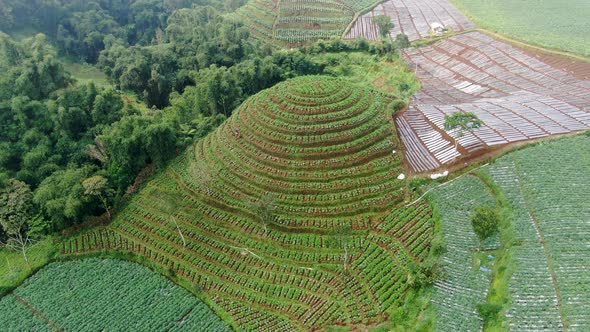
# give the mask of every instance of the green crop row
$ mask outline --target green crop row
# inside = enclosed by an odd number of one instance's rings
[[[39,323],[39,319],[26,314],[27,309],[15,302],[15,297],[20,298],[60,329],[67,330],[94,330],[127,331],[132,321],[134,328],[141,330],[165,330],[188,331],[192,328],[203,331],[230,331],[229,327],[218,318],[204,303],[166,279],[137,264],[111,260],[88,259],[84,260],[50,264],[28,280],[11,295],[0,300],[0,307],[7,305],[13,306],[10,310],[0,310],[0,323],[11,317],[21,325],[15,330],[28,330],[47,329],[47,324]],[[2,323],[3,329],[7,329],[9,322]],[[17,310],[21,313],[17,316],[13,316]]]

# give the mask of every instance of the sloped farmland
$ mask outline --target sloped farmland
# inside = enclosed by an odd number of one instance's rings
[[[472,32],[453,37],[426,47],[411,49],[405,52],[405,56],[415,70],[422,83],[422,90],[415,95],[411,108],[396,119],[403,142],[406,148],[408,165],[416,172],[422,172],[438,168],[459,158],[511,143],[578,131],[590,128],[590,81],[579,79],[583,74],[573,76],[568,72],[571,66],[577,70],[587,71],[589,66],[581,63],[570,64],[553,60],[551,65],[523,50],[492,38],[480,32]],[[444,116],[457,112],[473,112],[484,122],[482,127],[461,137],[455,132],[445,132],[444,127]]]
[[[402,155],[391,151],[400,148],[388,105],[391,100],[375,91],[353,85],[342,79],[313,76],[293,79],[251,97],[220,127],[180,157],[136,195],[110,226],[73,239],[61,249],[67,254],[98,250],[130,251],[148,258],[198,287],[233,319],[233,327],[239,330],[274,331],[309,330],[336,324],[348,325],[383,321],[387,308],[403,302],[412,276],[410,266],[423,261],[428,255],[433,231],[432,212],[427,202],[405,208],[403,183],[396,178],[401,171]]]
[[[380,40],[379,28],[372,21],[373,17],[380,15],[386,15],[390,17],[395,26],[390,32],[389,37],[394,38],[401,33],[406,34],[410,41],[418,40],[430,36],[430,25],[435,22],[440,23],[454,32],[469,30],[475,28],[474,24],[455,8],[450,1],[446,0],[434,1],[436,0],[388,0],[378,5],[371,11],[359,17],[346,34],[345,39],[354,39],[359,37],[363,37],[369,40]]]

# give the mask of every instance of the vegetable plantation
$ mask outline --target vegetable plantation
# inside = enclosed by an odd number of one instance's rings
[[[250,29],[254,37],[270,43],[285,46],[291,46],[300,45],[305,42],[321,39],[327,39],[341,37],[345,30],[354,18],[355,14],[369,10],[377,4],[379,0],[250,0],[247,4],[238,9],[233,15],[244,22]]]
[[[496,205],[495,198],[489,190],[480,180],[473,176],[468,176],[457,180],[432,192],[431,197],[442,218],[442,230],[447,249],[442,259],[447,277],[436,282],[432,299],[438,315],[437,326],[439,331],[475,331],[483,329],[483,323],[476,310],[476,305],[485,301],[491,279],[491,274],[485,271],[485,262],[473,265],[475,251],[479,245],[478,240],[470,224],[469,218],[477,207],[484,205],[492,207]],[[499,240],[497,235],[484,242],[484,248],[493,249],[499,247]]]
[[[97,250],[131,251],[175,272],[177,276],[195,284],[233,319],[236,329],[265,331],[306,330],[337,324],[369,323],[382,320],[388,307],[403,303],[412,273],[409,266],[420,265],[428,255],[433,231],[432,212],[427,202],[404,208],[404,184],[397,178],[401,171],[402,154],[391,152],[400,148],[390,111],[391,98],[373,90],[352,84],[345,80],[319,76],[308,76],[289,80],[250,98],[219,128],[182,155],[135,196],[118,215],[112,225],[71,239],[61,250],[67,254]]]
[[[518,239],[522,244],[515,249],[516,271],[509,282],[514,304],[508,314],[512,328],[519,331],[560,330],[565,327],[571,331],[587,331],[590,327],[590,288],[590,273],[587,268],[590,264],[590,252],[587,245],[590,240],[588,231],[590,191],[590,137],[584,135],[542,144],[507,155],[488,167],[487,171],[501,187],[515,207],[515,217],[514,225]]]
[[[558,49],[590,57],[590,43],[588,43],[588,16],[590,12],[590,2],[583,0],[568,0],[567,2],[547,0],[534,1],[506,0],[487,1],[483,0],[454,0],[453,2],[462,10],[470,16],[481,26],[515,38],[545,47]]]
[[[0,325],[4,331],[21,331],[28,330],[43,331],[62,330],[66,331],[93,330],[124,331],[134,330],[147,331],[228,331],[232,330],[201,301],[185,290],[175,285],[165,278],[140,265],[115,260],[88,259],[77,261],[52,263],[30,278],[12,293],[0,299]]]

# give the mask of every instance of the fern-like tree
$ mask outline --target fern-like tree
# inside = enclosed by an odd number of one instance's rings
[[[461,112],[456,112],[450,115],[445,115],[444,122],[444,127],[446,131],[457,130],[454,136],[455,142],[455,149],[457,149],[458,143],[458,139],[464,136],[466,132],[471,132],[475,129],[479,128],[484,124],[474,113],[468,112],[465,113]]]
[[[380,35],[384,38],[388,35],[390,30],[394,28],[395,25],[392,21],[391,17],[390,17],[386,15],[378,15],[372,18],[372,23],[376,25],[379,30]]]

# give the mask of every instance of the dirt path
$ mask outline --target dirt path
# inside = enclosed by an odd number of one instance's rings
[[[562,298],[557,277],[554,266],[554,263],[547,242],[545,241],[544,234],[540,226],[540,223],[535,214],[531,209],[526,198],[523,193],[522,181],[518,180],[520,195],[524,204],[523,208],[524,207],[531,218],[536,231],[539,236],[540,242],[543,248],[545,257],[547,261],[548,269],[551,275],[552,282],[556,293],[557,303],[559,309],[559,313],[561,321],[564,331],[568,330],[564,311]],[[516,166],[516,173],[520,176],[520,171],[518,170],[518,166]]]
[[[48,323],[51,327],[57,331],[62,332],[63,332],[63,329],[62,329],[55,323],[49,319],[38,310],[34,307],[28,302],[19,296],[13,294],[17,301],[21,302],[24,305],[36,316],[40,318],[44,321]]]

